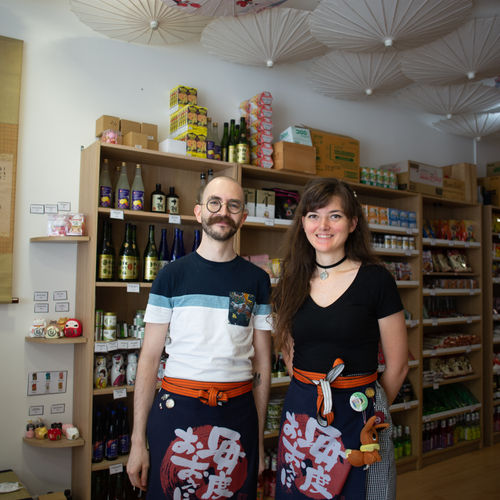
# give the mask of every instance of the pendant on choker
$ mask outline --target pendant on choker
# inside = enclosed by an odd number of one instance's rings
[[[319,275],[320,279],[321,280],[325,280],[329,277],[329,273],[327,272],[327,268],[328,269],[339,266],[341,264],[347,259],[347,255],[344,256],[344,257],[337,262],[333,264],[326,266],[320,264],[316,262],[317,266],[322,269]]]
[[[320,279],[322,280],[326,280],[329,276],[328,272],[326,270],[322,270],[319,275]]]

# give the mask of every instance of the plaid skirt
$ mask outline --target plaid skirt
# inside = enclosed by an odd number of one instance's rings
[[[347,389],[332,389],[334,420],[332,424],[324,427],[319,424],[316,418],[317,389],[315,385],[306,384],[293,377],[285,399],[278,448],[278,466],[276,484],[276,500],[322,499],[345,500],[395,500],[395,468],[392,441],[392,424],[384,391],[378,382]],[[366,421],[377,412],[391,426],[378,431],[381,461],[370,465],[368,469],[352,466],[346,459],[346,449],[360,450],[360,433]],[[374,397],[368,398],[368,407],[363,411],[355,411],[350,404],[350,399],[354,392],[365,392],[368,387],[374,388]]]
[[[252,500],[256,498],[256,490],[258,466],[258,419],[252,392],[231,398],[220,406],[211,407],[196,398],[170,393],[162,388],[156,396],[148,418],[147,433],[150,455],[150,471],[148,480],[147,499],[152,500],[166,499],[171,500],[221,499]]]

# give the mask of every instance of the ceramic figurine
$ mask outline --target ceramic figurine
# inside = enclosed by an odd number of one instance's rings
[[[120,386],[124,385],[125,381],[125,374],[124,359],[123,355],[118,353],[113,355],[112,359],[111,376],[111,386]]]
[[[95,356],[95,360],[94,383],[96,388],[106,388],[108,383],[108,370],[106,364],[106,356]]]
[[[45,338],[54,339],[54,338],[58,338],[63,336],[62,332],[58,326],[56,321],[50,321],[49,325],[45,328]]]
[[[72,318],[67,320],[64,327],[64,335],[67,337],[74,337],[81,336],[82,334],[82,325],[80,321],[76,319]]]
[[[62,433],[61,429],[57,428],[52,428],[48,430],[48,436],[49,440],[53,440],[53,441],[61,439]]]
[[[127,356],[127,366],[126,373],[127,385],[135,385],[136,376],[137,368],[137,362],[138,362],[136,353],[129,353]]]
[[[30,337],[44,337],[45,335],[46,321],[43,319],[36,319],[32,321],[32,326],[30,330]]]
[[[72,426],[66,430],[66,438],[69,440],[75,440],[79,438],[79,431],[76,427]]]

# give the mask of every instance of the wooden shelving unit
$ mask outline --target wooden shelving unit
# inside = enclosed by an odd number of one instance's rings
[[[54,441],[47,439],[43,439],[29,438],[23,437],[23,442],[30,446],[49,449],[73,448],[80,447],[84,447],[85,443],[84,439],[80,438],[73,440],[69,440],[63,437],[59,440]]]
[[[81,344],[87,342],[87,338],[82,336],[76,337],[63,337],[55,339],[50,339],[38,337],[32,337],[26,336],[25,341],[30,343],[47,344],[54,344],[58,345],[69,344]]]
[[[42,236],[40,237],[34,237],[30,238],[30,242],[35,243],[81,243],[90,241],[90,236]]]

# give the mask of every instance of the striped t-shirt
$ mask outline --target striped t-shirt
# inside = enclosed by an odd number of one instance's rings
[[[195,251],[188,255],[164,267],[153,283],[145,315],[145,323],[169,323],[169,334],[165,348],[168,356],[164,376],[193,380],[219,382],[243,381],[252,379],[253,329],[271,330],[269,297],[270,293],[270,281],[266,272],[239,256],[228,262],[215,262],[206,260]]]

